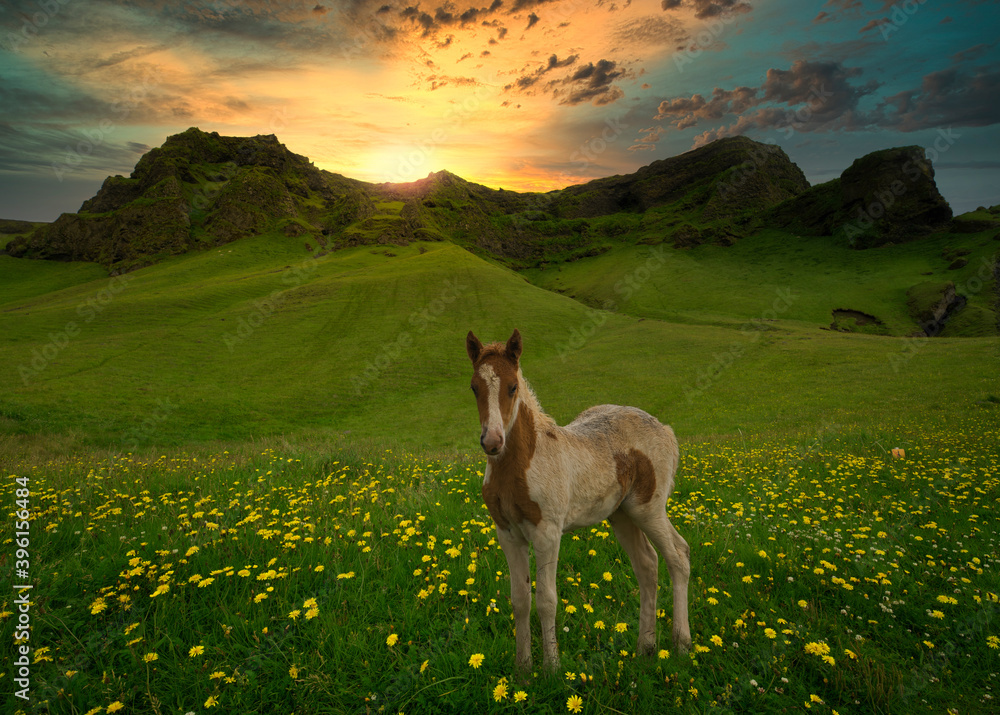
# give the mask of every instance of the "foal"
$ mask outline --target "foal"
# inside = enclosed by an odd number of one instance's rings
[[[509,567],[516,634],[516,660],[519,667],[531,669],[529,542],[534,545],[536,564],[536,605],[541,624],[544,666],[552,671],[559,668],[555,623],[557,605],[556,572],[562,533],[607,519],[630,560],[640,587],[640,611],[637,653],[652,654],[656,649],[657,548],[666,562],[673,586],[673,638],[676,648],[685,652],[691,645],[686,594],[690,570],[689,547],[666,516],[665,506],[673,487],[679,455],[673,431],[639,408],[605,405],[590,408],[563,428],[544,412],[520,371],[521,337],[516,329],[506,344],[483,345],[470,330],[466,347],[474,368],[472,383],[482,428],[480,442],[488,457],[482,492]]]

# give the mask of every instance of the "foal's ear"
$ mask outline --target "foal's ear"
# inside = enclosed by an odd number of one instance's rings
[[[467,336],[467,352],[472,362],[475,363],[478,359],[482,351],[483,346],[479,339],[475,336],[471,330],[470,330]]]
[[[506,344],[506,356],[517,364],[522,351],[522,343],[519,331],[516,328]]]

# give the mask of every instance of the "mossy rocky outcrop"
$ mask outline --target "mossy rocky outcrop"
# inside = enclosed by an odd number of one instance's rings
[[[854,247],[861,249],[909,241],[948,227],[952,217],[952,210],[939,191],[934,180],[934,170],[922,147],[908,146],[874,152],[854,161],[839,178],[814,187],[777,207],[765,220],[781,227],[809,234],[838,236]]]
[[[119,271],[150,263],[162,257],[262,233],[289,219],[314,218],[347,186],[360,184],[315,168],[305,157],[292,153],[272,135],[249,137],[226,137],[192,128],[167,140],[141,157],[130,177],[109,176],[96,195],[82,204],[78,213],[61,215],[57,220],[9,243],[6,250],[11,256],[99,262]]]

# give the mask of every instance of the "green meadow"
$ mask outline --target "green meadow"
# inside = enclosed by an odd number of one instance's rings
[[[725,247],[706,245],[684,250],[623,242],[603,254],[516,272],[448,242],[363,246],[319,254],[276,231],[112,277],[97,265],[0,258],[0,459],[4,513],[1,560],[14,569],[19,498],[29,510],[31,700],[16,698],[14,659],[0,663],[4,712],[99,713],[279,712],[300,713],[544,712],[835,712],[840,713],[993,712],[1000,651],[997,506],[1000,499],[1000,349],[992,233],[944,234],[902,245],[855,252],[820,239],[766,231]],[[591,404],[638,405],[672,426],[681,440],[682,462],[669,514],[692,548],[691,615],[695,653],[673,652],[666,570],[661,568],[660,654],[652,661],[634,657],[639,595],[629,563],[605,524],[564,537],[559,569],[561,673],[515,672],[507,569],[479,492],[484,464],[464,342],[470,328],[483,340],[505,340],[516,327],[524,338],[523,370],[543,405],[562,425]],[[937,338],[918,337],[911,303],[949,280],[968,301]],[[20,618],[13,589],[0,599],[0,636],[11,643]],[[864,313],[879,321],[861,326],[833,311]]]

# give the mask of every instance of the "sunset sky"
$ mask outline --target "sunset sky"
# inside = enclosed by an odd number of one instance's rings
[[[983,0],[926,1],[838,0],[807,2],[788,0],[455,0],[354,0],[189,2],[74,0],[0,2],[0,217],[51,221],[93,195],[108,174],[128,175],[143,152],[191,126],[230,135],[272,134],[323,169],[369,181],[410,181],[442,168],[488,186],[519,190],[548,190],[636,168],[735,133],[781,146],[815,184],[834,178],[856,158],[877,149],[916,144],[929,148],[940,188],[957,213],[1000,202],[1000,6]]]

